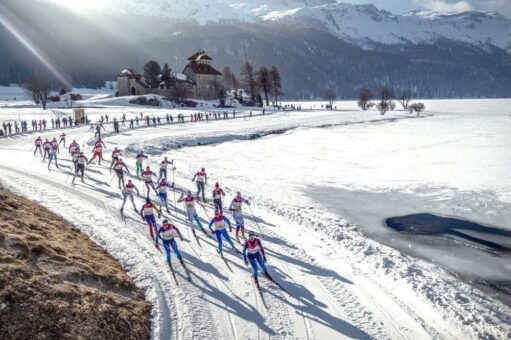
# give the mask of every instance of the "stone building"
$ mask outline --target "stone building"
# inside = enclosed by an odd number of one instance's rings
[[[187,59],[188,62],[182,73],[172,74],[170,79],[161,82],[157,85],[150,85],[146,83],[141,74],[132,69],[125,69],[117,75],[117,87],[119,96],[141,95],[148,94],[157,94],[169,98],[184,97],[209,100],[218,98],[216,92],[219,86],[222,82],[222,73],[215,69],[212,65],[212,58],[207,55],[204,51],[199,51]]]

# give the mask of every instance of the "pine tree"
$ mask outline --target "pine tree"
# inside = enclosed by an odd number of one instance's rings
[[[256,96],[258,93],[257,85],[252,65],[248,62],[245,62],[242,67],[241,72],[242,83],[245,88],[250,94],[251,99],[251,103],[254,104],[255,102]]]
[[[272,88],[272,82],[270,78],[270,72],[267,67],[263,66],[257,71],[256,76],[256,80],[258,88],[262,90],[264,94],[264,98],[267,106],[269,105],[269,100],[268,95]]]
[[[274,105],[277,105],[278,101],[278,96],[284,95],[282,94],[284,93],[280,90],[282,89],[281,78],[280,74],[278,70],[275,66],[272,66],[271,71],[270,69],[269,75],[271,83],[271,88],[272,94],[274,98]]]
[[[161,72],[161,68],[157,61],[148,61],[144,66],[144,78],[147,83],[151,86],[155,86],[158,82],[158,76],[159,76]]]
[[[161,72],[161,80],[164,81],[169,81],[171,78],[171,70],[168,64],[166,63],[165,63]]]

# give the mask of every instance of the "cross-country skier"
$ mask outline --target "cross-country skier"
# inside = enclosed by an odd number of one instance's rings
[[[80,173],[82,184],[84,181],[84,175],[85,167],[88,162],[88,158],[83,154],[85,153],[76,151],[75,154],[78,153],[75,169],[75,174],[72,181],[72,184],[74,184],[75,179],[78,175]]]
[[[141,175],[143,171],[143,160],[149,158],[145,155],[144,155],[143,151],[139,151],[141,152],[136,156],[136,170],[137,178],[139,178],[139,171]]]
[[[113,167],[118,178],[118,183],[119,189],[121,189],[125,187],[124,173],[124,168],[129,175],[129,170],[124,162],[119,158],[117,158],[117,161],[110,166],[110,171],[111,171]]]
[[[55,161],[55,165],[57,169],[59,168],[57,162],[57,156],[59,149],[58,144],[54,144],[52,143],[51,149],[49,155],[48,169],[50,169],[50,166],[53,159]]]
[[[235,251],[239,253],[239,251],[234,245],[226,229],[226,223],[229,227],[229,230],[232,231],[231,223],[229,219],[221,214],[220,210],[215,210],[215,216],[210,222],[208,227],[213,235],[213,233],[215,234],[218,242],[218,251],[221,256],[223,256],[222,249],[222,237],[228,242]],[[213,232],[212,226],[215,225],[215,229]]]
[[[173,182],[172,185],[167,182],[164,178],[162,178],[157,187],[159,199],[160,201],[160,211],[162,210],[162,206],[165,206],[167,212],[170,214],[170,211],[168,206],[168,202],[167,198],[168,198],[167,192],[167,188],[173,188]]]
[[[126,202],[129,197],[134,209],[138,214],[138,210],[135,204],[133,195],[133,191],[136,190],[138,196],[140,193],[137,187],[133,184],[131,179],[130,179],[122,191],[123,197],[123,202],[120,210],[122,215],[123,211]]]
[[[44,152],[43,161],[47,158],[46,157],[50,158],[50,152],[52,145],[48,139],[46,138],[43,144],[43,148]]]
[[[212,195],[215,208],[216,209],[220,210],[220,213],[223,213],[222,201],[222,197],[226,195],[218,182],[215,183],[215,188],[212,192]]]
[[[199,197],[199,196],[202,191],[202,199],[205,203],[206,202],[205,195],[205,185],[207,185],[207,175],[205,171],[205,168],[202,168],[201,171],[197,172],[194,176],[192,180],[192,182],[196,180],[194,179],[197,178],[196,185],[197,183],[197,197]]]
[[[64,132],[60,135],[58,144],[60,145],[60,143],[64,143],[63,144],[64,149],[66,146],[66,135]]]
[[[166,256],[168,265],[172,268],[171,261],[171,247],[183,267],[185,266],[182,256],[178,248],[177,243],[175,239],[175,234],[176,232],[182,242],[184,239],[180,231],[177,227],[172,224],[167,221],[169,220],[163,220],[162,225],[159,229],[156,235],[156,239],[155,244],[156,248],[159,248],[159,238],[163,239],[162,240],[163,246],[166,252]]]
[[[116,147],[115,146],[111,156],[112,158],[111,163],[111,167],[119,158],[122,154],[120,150]]]
[[[250,202],[242,197],[240,192],[237,192],[236,196],[231,202],[229,210],[233,212],[233,217],[236,223],[236,237],[238,240],[239,234],[240,229],[241,231],[242,237],[245,238],[244,231],[245,233],[244,222],[244,218],[242,210],[242,207],[243,203],[250,205]]]
[[[142,207],[140,211],[140,214],[143,220],[147,222],[150,230],[150,236],[154,241],[157,230],[156,219],[154,213],[155,210],[158,214],[159,219],[161,217],[161,213],[151,201],[150,198],[146,198],[146,202]]]
[[[39,136],[38,136],[34,143],[35,145],[34,156],[35,156],[37,151],[39,150],[41,156],[43,155],[42,150],[43,141],[41,137]]]
[[[68,150],[70,155],[73,155],[75,151],[80,151],[80,147],[78,143],[74,140],[73,140],[71,144],[69,146]]]
[[[164,176],[165,180],[167,180],[167,168],[169,164],[172,165],[173,165],[173,160],[169,161],[167,157],[164,157],[164,160],[161,162],[160,167],[159,173],[159,177],[161,180]]]
[[[252,275],[255,285],[259,290],[258,274],[259,270],[258,265],[260,266],[264,274],[268,280],[274,282],[273,278],[269,274],[266,265],[266,258],[264,248],[260,240],[253,231],[249,231],[248,235],[249,237],[245,244],[242,252],[243,254],[245,265],[251,264],[252,270]]]
[[[89,160],[89,164],[94,160],[95,160],[97,156],[98,160],[98,164],[101,165],[101,160],[105,160],[102,156],[102,152],[103,148],[106,148],[105,145],[101,139],[100,137],[93,148],[93,157]]]
[[[179,203],[184,201],[185,208],[185,212],[187,217],[187,223],[189,223],[190,228],[194,229],[193,228],[193,222],[195,219],[195,221],[201,230],[205,233],[207,233],[206,232],[201,223],[198,215],[195,208],[195,200],[197,200],[197,198],[192,196],[192,192],[191,191],[187,191],[187,195],[183,199],[182,195],[178,200]]]
[[[153,172],[152,172],[149,166],[147,166],[145,171],[142,172],[142,177],[144,181],[147,191],[147,197],[149,197],[150,193],[150,189],[152,188],[157,196],[158,196],[158,192],[157,192],[156,188],[152,179],[153,176],[158,176]]]

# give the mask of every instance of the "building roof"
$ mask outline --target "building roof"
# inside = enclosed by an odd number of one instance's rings
[[[194,54],[187,59],[189,61],[200,59],[201,60],[214,60],[206,54],[205,51],[200,50]]]
[[[186,67],[190,67],[191,70],[196,74],[220,75],[222,75],[222,73],[217,70],[210,65],[208,64],[199,64],[195,62],[191,61]]]
[[[124,70],[120,72],[118,76],[141,76],[140,74],[133,69],[129,68],[128,69],[124,69]]]

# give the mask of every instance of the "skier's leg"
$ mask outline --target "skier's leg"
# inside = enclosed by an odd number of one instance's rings
[[[137,208],[135,204],[133,194],[132,194],[129,196],[132,204],[135,211],[138,212]]]
[[[217,230],[218,231],[215,231],[216,236],[218,243],[218,248],[220,253],[222,253],[222,237],[221,232]]]
[[[223,236],[226,240],[231,246],[234,249],[236,249],[231,238],[230,237],[226,229],[222,229],[224,230],[221,230],[221,232]]]
[[[165,241],[163,241],[163,244],[166,254],[167,261],[170,266],[171,263],[171,252],[169,242]]]
[[[257,264],[255,259],[251,257],[248,258],[250,264],[252,268],[252,273],[254,280],[258,281],[258,269]]]
[[[183,260],[182,256],[178,248],[177,243],[174,239],[173,239],[171,243],[172,248],[174,252],[180,261],[184,261]]]
[[[123,195],[123,202],[120,210],[123,211],[125,204],[127,200],[128,195],[124,194]]]
[[[197,214],[196,213],[193,217],[193,218],[196,222],[198,225],[200,229],[204,231],[204,229]]]

